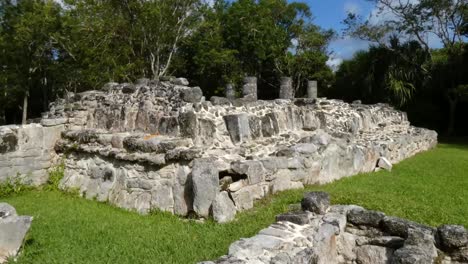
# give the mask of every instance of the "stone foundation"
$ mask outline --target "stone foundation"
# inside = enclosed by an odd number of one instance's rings
[[[245,97],[236,99],[216,97],[206,102],[199,87],[188,87],[186,79],[175,79],[168,82],[158,82],[142,79],[133,84],[107,84],[102,91],[90,91],[79,94],[70,94],[51,105],[51,111],[44,115],[43,125],[63,124],[65,131],[55,150],[67,154],[65,176],[60,185],[64,189],[78,189],[83,196],[109,202],[120,207],[136,210],[143,214],[155,209],[167,211],[180,215],[186,215],[193,212],[202,217],[213,216],[219,223],[232,220],[236,212],[252,208],[255,201],[269,194],[289,189],[303,188],[304,184],[322,184],[363,172],[371,172],[380,167],[389,169],[391,165],[437,145],[437,134],[433,131],[410,126],[406,114],[384,104],[371,105],[349,104],[337,100],[317,99],[280,99],[272,101],[256,101],[255,79],[248,77],[244,91]]]
[[[302,202],[303,211],[293,212],[277,216],[277,222],[250,238],[244,238],[231,244],[228,255],[222,257],[216,261],[207,261],[199,264],[225,264],[258,263],[305,264],[313,263],[322,264],[417,264],[429,264],[433,263],[448,264],[468,263],[468,233],[463,226],[444,225],[438,228],[433,228],[403,219],[386,215],[381,212],[367,210],[361,207],[353,205],[339,205],[329,206],[329,195],[320,192],[307,194]]]
[[[9,180],[21,180],[24,184],[39,185],[43,184],[47,181],[48,175],[48,169],[56,164],[57,156],[54,150],[55,143],[60,139],[60,133],[66,128],[62,125],[58,125],[50,127],[45,127],[38,124],[33,124],[22,126],[4,126],[0,127],[0,183]]]

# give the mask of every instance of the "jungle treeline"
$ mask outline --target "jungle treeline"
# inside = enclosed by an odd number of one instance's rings
[[[0,124],[25,124],[28,119],[40,117],[50,103],[68,91],[78,92],[99,89],[107,82],[132,82],[139,78],[159,79],[163,76],[180,76],[188,78],[192,85],[200,86],[207,97],[224,94],[224,86],[231,83],[240,88],[244,76],[256,76],[259,81],[259,99],[277,98],[280,76],[292,76],[297,97],[304,96],[307,80],[317,80],[319,84],[319,95],[349,101],[361,99],[364,103],[386,102],[408,112],[412,122],[451,135],[468,134],[464,114],[468,114],[468,87],[467,0],[422,0],[416,3],[386,0],[370,0],[384,12],[393,12],[392,21],[374,23],[351,13],[343,23],[347,28],[342,32],[324,29],[314,24],[312,7],[300,1],[270,0],[205,1],[197,0],[0,0]],[[343,62],[335,72],[326,64],[330,56],[327,45],[341,34],[371,41],[370,49],[356,53],[352,59]],[[428,41],[430,33],[442,46],[434,50]]]

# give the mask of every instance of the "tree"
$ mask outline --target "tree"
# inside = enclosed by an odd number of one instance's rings
[[[330,30],[324,31],[317,26],[313,25],[307,25],[298,29],[296,33],[296,37],[293,41],[294,44],[293,49],[289,49],[286,55],[278,58],[276,61],[277,70],[283,75],[292,77],[295,85],[294,89],[296,95],[304,95],[306,91],[307,81],[311,79],[317,80],[322,90],[326,89],[331,83],[333,79],[333,72],[329,67],[325,66],[328,59],[326,48],[331,40],[334,36],[334,32]]]
[[[424,85],[428,75],[427,64],[428,59],[427,54],[417,41],[412,41],[401,44],[395,36],[388,45],[392,48],[387,48],[387,46],[373,46],[367,51],[363,51],[356,53],[354,57],[350,60],[343,62],[336,74],[336,85],[334,89],[334,96],[347,100],[354,100],[361,99],[367,103],[387,102],[401,107],[407,105],[415,92]],[[414,67],[415,64],[422,65],[421,67]],[[419,69],[425,69],[423,72]]]
[[[54,57],[57,50],[56,44],[52,37],[53,32],[60,31],[60,6],[52,0],[30,0],[16,1],[2,0],[0,3],[0,9],[3,10],[1,24],[2,31],[0,32],[2,41],[1,51],[3,91],[2,94],[5,98],[15,98],[14,94],[21,94],[23,98],[22,103],[22,124],[26,124],[27,119],[29,95],[39,89],[47,101],[47,93],[49,88],[50,72],[49,66],[54,65]]]
[[[346,32],[351,36],[376,42],[382,45],[391,34],[395,34],[400,37],[417,41],[422,46],[429,57],[429,62],[425,64],[413,64],[413,68],[418,68],[422,72],[429,70],[426,66],[431,64],[432,53],[429,41],[431,36],[434,37],[442,43],[447,54],[447,58],[455,58],[464,52],[460,44],[464,42],[463,34],[466,34],[466,22],[468,3],[464,0],[422,0],[418,1],[404,0],[395,1],[391,0],[368,0],[374,3],[380,8],[376,18],[382,18],[380,23],[373,22],[372,18],[364,21],[358,16],[354,14],[349,14],[347,19],[343,22],[348,26]],[[455,110],[460,99],[459,85],[455,85],[456,82],[450,81],[441,85],[441,89],[445,90],[444,95],[450,106],[449,116],[448,120],[455,120]],[[397,85],[392,88],[399,88],[400,92],[404,91],[409,92],[412,86],[405,86]],[[455,63],[451,67],[455,72],[458,64],[454,62],[457,60],[448,59],[447,63]],[[453,125],[449,124],[448,134],[453,133]],[[385,13],[389,13],[390,15],[383,16]],[[440,68],[436,65],[433,69]],[[392,49],[391,45],[386,47]],[[401,54],[397,53],[402,59]],[[431,72],[433,75],[438,73]]]
[[[406,0],[392,1],[394,0],[367,0],[373,3],[378,7],[378,11],[374,18],[370,18],[364,21],[357,15],[350,13],[344,22],[348,27],[346,32],[352,36],[376,42],[380,44],[384,44],[390,35],[395,34],[418,41],[428,52],[430,49],[429,41],[431,35],[441,41],[446,48],[453,48],[456,44],[463,41],[462,29],[464,25],[464,16],[467,5],[466,0],[422,0],[418,1]],[[372,22],[374,19],[381,23]]]
[[[71,90],[75,87],[89,87],[96,88],[109,81],[132,81],[137,78],[146,77],[157,79],[162,76],[168,74],[175,55],[178,51],[181,41],[189,35],[198,17],[198,10],[201,0],[126,0],[122,1],[82,0],[68,0],[66,10],[66,32],[60,42],[69,55],[67,59],[76,76],[69,84]]]
[[[328,58],[325,51],[330,35],[311,23],[311,12],[306,4],[281,0],[242,0],[230,2],[221,0],[216,0],[212,8],[207,7],[203,13],[203,22],[182,49],[182,63],[176,72],[185,72],[179,68],[191,69],[187,74],[209,94],[218,94],[228,82],[240,82],[244,76],[256,76],[259,80],[259,95],[264,98],[273,98],[277,96],[278,79],[283,75],[293,76],[297,86],[303,85],[305,79],[317,77],[329,80],[333,74],[325,64]]]

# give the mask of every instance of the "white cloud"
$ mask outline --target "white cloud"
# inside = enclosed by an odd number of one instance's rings
[[[335,73],[338,70],[340,65],[342,64],[343,60],[342,58],[333,56],[330,56],[328,62],[327,60],[326,65],[332,69]]]
[[[349,13],[360,14],[362,11],[361,6],[358,4],[354,2],[346,2],[344,5],[344,11],[345,13]]]

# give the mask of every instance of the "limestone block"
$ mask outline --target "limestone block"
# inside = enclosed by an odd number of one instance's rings
[[[389,263],[389,259],[390,260],[394,250],[389,248],[377,246],[368,245],[364,245],[364,246],[357,247],[356,252],[356,258],[358,263],[365,264],[385,264]]]
[[[258,161],[253,161],[247,160],[249,161],[238,161],[231,163],[231,169],[235,174],[242,175],[246,175],[248,180],[249,185],[250,184],[256,184],[264,181],[265,179],[265,172],[263,168],[262,163]]]
[[[216,167],[209,161],[200,159],[194,161],[192,169],[193,195],[194,195],[193,208],[196,213],[201,216],[207,217],[209,215],[212,204],[220,190],[219,183],[219,173]]]
[[[318,98],[317,93],[318,95],[318,88],[317,81],[308,81],[307,92],[307,97],[312,99],[316,99]]]
[[[171,183],[168,179],[163,181],[158,181],[156,185],[152,188],[151,195],[151,206],[152,208],[156,208],[160,210],[169,212],[173,213],[174,211],[174,205],[173,188]]]
[[[30,227],[33,218],[29,216],[17,216],[14,208],[9,205],[4,203],[0,203],[0,263],[5,263],[11,257],[15,257],[18,253],[23,243],[23,241]]]
[[[279,134],[280,130],[278,121],[276,115],[273,113],[269,113],[264,116],[263,116],[261,120],[262,124],[262,133],[264,137],[270,137]]]
[[[181,90],[181,96],[182,100],[188,103],[196,103],[200,102],[203,96],[203,93],[200,87],[194,87],[192,88],[185,88]]]
[[[309,224],[310,220],[309,219],[309,214],[306,212],[300,211],[296,211],[298,212],[292,212],[281,214],[276,216],[276,221],[279,222],[287,221],[298,225],[302,225]]]
[[[232,193],[231,194],[234,202],[238,211],[247,210],[253,208],[253,197],[248,189],[243,188],[236,192]]]
[[[236,208],[233,202],[229,197],[228,193],[225,191],[218,193],[214,202],[213,203],[213,209],[212,207],[213,216],[214,220],[219,223],[224,223],[232,221],[234,219],[236,212]]]
[[[386,158],[385,157],[381,157],[380,159],[379,157],[378,163],[378,167],[384,169],[388,171],[391,171],[393,166],[392,165],[390,161]]]
[[[224,116],[223,118],[225,122],[228,132],[233,143],[236,144],[240,143],[245,142],[251,139],[251,135],[248,115],[245,113],[240,113],[242,114],[228,115]]]

